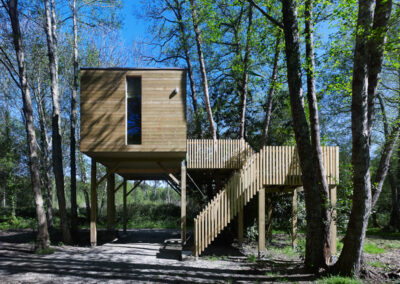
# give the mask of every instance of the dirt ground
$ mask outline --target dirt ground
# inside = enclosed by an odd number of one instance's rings
[[[170,229],[139,229],[128,231],[127,235],[118,234],[117,238],[108,240],[99,231],[100,244],[94,248],[84,245],[89,232],[83,232],[81,246],[54,246],[55,252],[49,255],[38,255],[32,253],[34,233],[30,231],[14,231],[0,232],[0,283],[102,283],[106,282],[119,283],[195,283],[256,283],[285,282],[308,283],[315,280],[315,276],[305,272],[302,266],[302,261],[299,255],[288,250],[283,237],[278,237],[273,249],[267,251],[266,258],[262,261],[255,261],[256,249],[255,244],[247,244],[240,248],[219,242],[208,249],[197,261],[193,259],[184,261],[180,261],[179,231]],[[399,250],[392,250],[391,258],[387,259],[391,266],[399,262]],[[385,265],[379,269],[388,269]]]

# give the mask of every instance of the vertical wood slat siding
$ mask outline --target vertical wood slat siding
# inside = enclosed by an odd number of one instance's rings
[[[274,146],[265,146],[257,153],[252,152],[248,144],[241,140],[234,141],[236,140],[227,140],[210,144],[209,141],[190,140],[188,143],[189,154],[188,152],[188,163],[192,168],[212,166],[215,167],[224,165],[225,166],[236,167],[241,165],[240,169],[234,173],[225,186],[208,204],[196,218],[194,224],[195,234],[195,255],[199,256],[205,249],[256,194],[263,187],[267,185],[301,185],[301,170],[299,166],[299,159],[295,147],[289,146],[280,147]],[[339,151],[338,147],[322,147],[323,159],[328,184],[336,184],[339,177]],[[214,149],[212,158],[207,160],[202,152],[205,148]],[[227,164],[227,160],[236,155],[238,164],[231,161]],[[238,154],[235,149],[239,149],[239,156]],[[219,152],[225,152],[224,155]]]

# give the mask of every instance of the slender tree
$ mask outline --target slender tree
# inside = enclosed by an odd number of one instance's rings
[[[46,22],[45,27],[48,51],[50,75],[51,79],[51,90],[53,106],[52,121],[52,148],[53,168],[55,179],[59,209],[60,219],[60,224],[64,243],[71,243],[71,236],[68,223],[68,219],[66,207],[64,184],[64,175],[62,153],[62,141],[60,127],[60,100],[59,91],[58,68],[57,41],[55,6],[54,0],[45,0],[45,14]]]
[[[195,34],[195,39],[198,53],[200,69],[201,74],[204,97],[205,106],[209,122],[209,126],[211,135],[214,140],[217,139],[215,122],[214,121],[209,95],[209,91],[207,75],[202,45],[201,32],[199,25],[198,15],[197,11],[197,7],[195,4],[194,0],[190,0],[190,6],[192,17],[193,26]]]
[[[17,0],[8,0],[10,1],[1,0],[3,6],[6,10],[10,20],[12,32],[13,43],[18,66],[18,85],[21,90],[23,105],[23,112],[25,120],[25,126],[27,137],[29,160],[29,166],[33,193],[36,207],[36,211],[38,226],[38,232],[35,246],[37,250],[47,249],[49,245],[49,237],[46,216],[43,204],[43,200],[40,185],[40,180],[39,165],[37,149],[37,142],[34,124],[32,104],[30,94],[27,78],[26,65],[19,19],[18,2]]]

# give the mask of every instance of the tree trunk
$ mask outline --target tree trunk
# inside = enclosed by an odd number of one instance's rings
[[[86,216],[89,221],[90,217],[90,199],[88,189],[88,185],[87,180],[85,163],[84,161],[83,154],[79,152],[78,155],[78,160],[80,172],[81,180],[81,187],[80,187],[84,194],[86,210]]]
[[[249,3],[248,19],[248,23],[246,35],[245,53],[243,63],[243,72],[241,96],[241,102],[240,125],[240,129],[239,138],[244,140],[245,136],[245,132],[246,112],[247,101],[248,87],[248,73],[250,57],[251,39],[251,33],[253,17],[253,6]]]
[[[367,92],[368,80],[367,72],[368,54],[367,44],[371,29],[374,0],[359,0],[356,43],[354,55],[353,70],[351,115],[352,115],[352,149],[353,183],[354,188],[353,197],[353,204],[345,237],[343,242],[344,244],[342,252],[334,268],[341,274],[358,276],[360,272],[362,255],[366,230],[371,208],[370,156],[368,124],[368,96]]]
[[[391,187],[392,203],[392,209],[389,222],[389,227],[391,230],[400,232],[400,196],[399,189],[395,181],[393,174],[391,170],[389,170],[389,179]],[[399,164],[397,170],[397,175],[400,176],[400,169]],[[399,153],[399,148],[398,151]]]
[[[311,133],[311,138],[314,162],[316,166],[316,171],[318,180],[318,184],[321,195],[321,208],[324,225],[324,256],[326,264],[328,264],[331,256],[330,241],[330,227],[331,219],[329,207],[329,187],[326,178],[326,173],[324,168],[322,152],[320,140],[320,132],[318,108],[318,103],[316,95],[315,82],[315,64],[313,38],[313,0],[305,0],[305,31],[306,53],[306,66],[305,66],[307,77],[307,96],[308,102]]]
[[[210,102],[208,84],[205,62],[203,53],[202,46],[201,32],[199,26],[196,6],[193,0],[189,0],[190,4],[192,19],[195,35],[196,44],[198,53],[200,69],[202,78],[202,82],[204,95],[204,100],[207,114],[209,122],[210,132],[213,140],[217,140],[216,129],[215,124],[213,116]]]
[[[38,224],[38,232],[35,246],[37,250],[43,249],[47,249],[49,245],[49,236],[47,227],[47,223],[40,186],[40,180],[39,165],[36,142],[37,143],[34,125],[32,104],[27,80],[26,67],[24,56],[18,12],[18,0],[9,0],[7,9],[10,19],[12,30],[14,49],[15,49],[18,66],[18,72],[21,89],[23,104],[23,112],[25,119],[25,127],[27,135],[29,162],[29,166],[31,177],[32,187],[36,208],[36,212]]]
[[[374,0],[359,0],[356,43],[354,55],[354,60],[352,90],[352,133],[353,143],[352,148],[353,182],[354,189],[353,198],[353,205],[347,231],[345,236],[343,249],[335,268],[340,274],[358,276],[360,271],[365,234],[372,206],[370,171],[370,142],[374,113],[374,105],[377,87],[382,64],[385,38],[391,9],[391,1],[377,0],[374,10]],[[386,148],[380,162],[384,164],[390,154]],[[377,173],[383,179],[386,174],[382,175],[379,171],[385,171],[385,167],[380,165]],[[375,203],[380,193],[375,193]]]
[[[300,52],[296,0],[282,0],[282,9],[285,40],[285,46],[287,69],[289,91],[293,124],[302,173],[302,179],[305,195],[307,228],[306,226],[306,250],[305,263],[308,268],[316,270],[320,267],[325,265],[323,252],[324,242],[324,225],[322,220],[321,203],[321,199],[317,181],[317,176],[315,172],[315,165],[313,157],[313,152],[310,140],[310,134],[305,112],[302,93]]]
[[[71,228],[74,235],[76,235],[78,228],[77,201],[76,186],[76,136],[75,136],[77,120],[77,107],[78,77],[78,47],[77,43],[78,39],[77,34],[77,17],[76,0],[73,0],[71,10],[72,8],[73,22],[73,85],[71,95],[70,133],[70,157],[71,191]]]
[[[176,17],[179,23],[180,38],[182,46],[184,50],[185,55],[185,59],[187,66],[189,81],[191,92],[191,96],[194,114],[196,129],[196,133],[200,139],[202,137],[201,118],[199,112],[197,99],[197,95],[195,81],[193,71],[193,67],[191,62],[188,41],[188,37],[187,32],[185,28],[183,19],[182,14],[182,6],[180,0],[174,0],[176,7]]]
[[[52,151],[53,161],[53,168],[55,179],[58,202],[59,207],[60,221],[63,242],[68,244],[71,243],[71,237],[68,223],[68,219],[66,207],[64,184],[64,176],[62,156],[62,140],[60,130],[60,98],[59,94],[58,71],[57,41],[56,34],[56,24],[54,0],[51,0],[51,6],[49,0],[45,0],[45,5],[46,23],[45,28],[47,37],[47,41],[50,73],[51,77],[51,89],[53,105],[52,124],[52,141],[53,147]]]
[[[270,85],[268,91],[267,98],[267,102],[266,106],[265,111],[266,112],[264,121],[263,126],[262,134],[260,142],[260,149],[265,145],[267,137],[268,137],[269,127],[271,118],[272,108],[272,100],[276,90],[276,84],[278,72],[278,65],[280,53],[280,46],[281,36],[280,31],[276,38],[275,51],[274,55],[273,68],[270,81]]]
[[[52,228],[54,224],[53,217],[53,186],[51,176],[51,161],[50,154],[51,156],[50,142],[47,133],[47,125],[46,116],[47,118],[46,110],[44,104],[45,97],[41,90],[40,81],[38,75],[37,82],[37,93],[34,92],[34,96],[36,100],[38,111],[41,141],[42,155],[42,165],[44,174],[43,177],[43,185],[45,190],[47,210],[46,212],[48,225],[49,228]]]

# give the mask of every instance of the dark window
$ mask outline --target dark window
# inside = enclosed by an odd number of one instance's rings
[[[141,144],[141,77],[127,77],[127,144]]]

